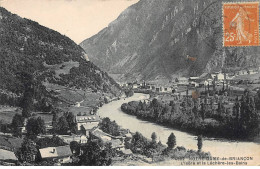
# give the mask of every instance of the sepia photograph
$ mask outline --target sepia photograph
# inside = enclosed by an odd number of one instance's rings
[[[233,166],[260,166],[260,71],[259,0],[0,0],[0,166],[158,166]]]

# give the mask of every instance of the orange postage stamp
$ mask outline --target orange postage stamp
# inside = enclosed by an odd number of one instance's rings
[[[223,46],[227,47],[230,46],[259,46],[259,2],[241,2],[239,3],[223,3],[222,9],[223,21]]]

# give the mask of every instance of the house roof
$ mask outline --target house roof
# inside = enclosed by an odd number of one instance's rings
[[[85,116],[76,116],[76,122],[89,122],[100,121],[100,117],[97,115],[87,115]]]
[[[112,148],[124,147],[125,146],[121,143],[123,142],[118,139],[114,139],[110,141],[107,142],[110,142],[112,144]]]
[[[80,111],[80,113],[89,115],[90,113],[89,109],[88,108],[90,107],[82,107],[84,106],[80,107],[76,107],[72,106],[73,107],[68,107],[70,108],[66,111],[73,112],[75,114],[79,113]]]
[[[90,131],[90,132],[95,135],[98,136],[107,136],[112,138],[119,139],[123,137],[121,136],[114,136],[104,132],[98,128],[95,128]]]
[[[19,148],[20,148],[23,141],[21,138],[17,138],[8,136],[0,136],[0,146],[6,147],[10,149]]]
[[[73,141],[74,141],[81,142],[79,141],[83,142],[81,141],[86,142],[87,141],[87,137],[84,135],[75,135],[71,134],[73,135],[59,135],[57,136],[64,140],[64,142],[69,143]]]
[[[129,133],[125,134],[126,137],[130,137],[131,139],[132,135],[131,133]]]
[[[247,72],[247,70],[240,70],[237,72]]]
[[[0,146],[9,147],[7,148],[12,148],[12,144],[9,142],[7,141],[9,140],[4,137],[0,136]]]
[[[127,155],[129,155],[133,153],[130,149],[125,149],[121,151],[123,152],[123,153]]]
[[[92,133],[95,136],[99,138],[104,142],[107,143],[111,143],[113,148],[122,147],[123,145],[122,146],[122,141],[121,141],[117,138],[122,138],[119,136],[120,137],[112,136],[110,135],[97,128],[93,130]]]
[[[199,79],[199,77],[190,77],[191,80]]]
[[[70,156],[72,155],[72,153],[69,145],[65,146],[53,147],[42,148],[44,149],[39,149],[40,153],[42,158],[56,158]]]
[[[234,72],[225,73],[229,76],[234,76],[236,74]]]
[[[204,73],[199,76],[201,78],[202,78],[208,75],[208,73]]]
[[[81,124],[81,128],[82,127],[87,131],[88,131],[98,126],[98,123],[96,122],[90,122],[86,123],[79,123]]]
[[[104,141],[110,141],[112,139],[109,134],[106,133],[97,128],[98,129],[93,130],[92,133],[93,135],[103,140]]]
[[[178,80],[187,80],[189,79],[185,77],[182,77],[178,78]]]
[[[0,149],[0,160],[17,160],[17,158],[14,153],[14,152],[2,149]]]
[[[200,79],[196,79],[196,81],[200,81],[209,79],[213,79],[212,74],[207,73],[203,73],[199,78]]]

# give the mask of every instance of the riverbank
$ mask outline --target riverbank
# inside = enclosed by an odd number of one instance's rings
[[[120,107],[123,103],[127,103],[131,101],[137,101],[149,99],[149,95],[142,94],[138,93],[139,94],[134,94],[134,96],[109,103],[98,109],[98,114],[102,117],[108,117],[112,120],[115,120],[121,127],[129,129],[132,132],[140,132],[145,138],[150,138],[153,132],[157,133],[157,137],[162,143],[162,144],[166,145],[168,137],[173,131],[174,135],[175,133],[177,146],[182,146],[188,149],[197,150],[197,136],[184,132],[163,126],[161,126],[151,122],[145,121],[139,119],[134,116],[129,115],[121,111]],[[247,162],[248,165],[259,165],[260,158],[259,153],[260,155],[260,144],[252,142],[237,141],[233,141],[222,139],[210,138],[212,139],[204,139],[202,151],[206,152],[210,152],[213,157],[227,157],[225,158],[234,157],[245,157],[243,156],[253,157],[253,160]],[[171,158],[168,165],[175,163]]]
[[[187,122],[188,123],[184,123],[181,121],[176,121],[180,119],[176,119],[175,124],[170,121],[167,121],[171,119],[169,119],[163,120],[163,121],[158,118],[151,117],[138,114],[137,109],[136,111],[139,102],[129,102],[131,103],[126,103],[122,104],[121,108],[122,112],[123,112],[130,115],[135,117],[140,120],[145,121],[151,122],[162,126],[167,127],[184,132],[186,132],[193,135],[202,135],[209,138],[215,137],[213,138],[218,139],[226,139],[236,141],[251,141],[254,139],[240,139],[232,137],[230,137],[227,135],[224,134],[229,132],[222,126],[210,126],[212,121],[208,120],[209,122],[208,124],[204,122],[200,121],[201,125],[197,125],[196,127]],[[137,104],[134,107],[133,104]]]
[[[149,101],[142,102],[138,101],[132,101],[121,105],[121,110],[125,113],[136,116],[139,119],[151,122],[168,127],[190,133],[196,135],[201,135],[209,137],[220,138],[224,138],[232,140],[251,141],[255,139],[258,135],[259,131],[257,115],[257,110],[254,111],[241,114],[239,119],[229,113],[225,113],[219,110],[221,112],[213,112],[207,111],[207,107],[203,104],[199,110],[197,106],[191,107],[197,102],[193,102],[191,99],[185,100],[185,99],[181,102],[175,101],[177,102],[171,101],[165,102],[154,98],[153,100]],[[240,104],[247,105],[244,102]],[[250,115],[250,118],[246,117]]]
[[[116,122],[112,121],[108,118],[103,118],[101,125],[99,125],[100,129],[105,132],[112,135],[117,135],[117,133],[129,133],[124,140],[124,149],[122,151],[118,150],[118,155],[113,158],[113,165],[119,165],[123,164],[128,165],[132,165],[133,163],[138,165],[143,164],[148,164],[152,165],[156,163],[164,161],[165,159],[169,159],[178,158],[184,160],[190,158],[211,158],[210,152],[202,152],[199,146],[194,150],[187,149],[184,147],[175,146],[176,142],[176,138],[172,132],[168,139],[171,143],[168,144],[168,146],[162,144],[160,140],[157,138],[157,134],[155,133],[152,134],[152,140],[148,138],[143,136],[141,133],[137,132],[134,133],[125,128],[119,127]],[[202,139],[200,143],[202,146]],[[124,98],[127,99],[129,98]]]

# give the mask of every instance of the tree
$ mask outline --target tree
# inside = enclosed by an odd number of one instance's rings
[[[54,110],[53,112],[52,125],[53,128],[56,128],[58,117],[56,112]]]
[[[162,147],[163,145],[160,140],[158,143],[158,146]]]
[[[97,141],[88,141],[88,143],[82,147],[83,152],[84,152],[80,157],[80,164],[83,165],[94,166],[98,164],[99,153],[100,153],[101,148]]]
[[[236,137],[240,137],[239,136],[241,133],[240,129],[241,129],[240,119],[241,109],[241,105],[238,99],[239,98],[237,98],[233,108],[233,115],[235,118],[233,119],[234,123],[233,126],[234,134]]]
[[[53,147],[64,146],[68,144],[64,142],[63,139],[62,139],[59,137],[54,135],[53,137],[49,138],[50,137],[46,137],[38,139],[37,138],[37,142],[36,143],[39,148]]]
[[[16,74],[18,78],[21,82],[23,85],[23,90],[24,88],[23,94],[23,98],[20,104],[21,104],[22,112],[22,116],[26,118],[30,117],[33,105],[34,87],[34,79],[32,74],[28,72],[24,71],[23,71]]]
[[[77,132],[77,125],[75,117],[73,113],[71,112],[64,112],[62,116],[58,118],[57,111],[53,111],[53,117],[52,121],[53,131],[54,133],[63,134],[67,134],[68,132],[75,133]]]
[[[91,139],[90,138],[86,144],[82,146],[83,153],[80,157],[79,165],[94,166],[107,166],[111,164],[112,160],[112,153],[111,155],[112,148],[110,143],[110,145],[106,145],[104,149],[102,148],[103,146],[101,141],[99,140]]]
[[[258,90],[257,93],[255,102],[256,104],[256,109],[259,110],[260,110],[260,90]]]
[[[175,147],[176,143],[176,138],[174,134],[175,133],[171,133],[169,137],[168,136],[168,140],[167,144],[169,149],[173,149]]]
[[[26,118],[30,117],[31,115],[31,113],[33,105],[33,92],[29,89],[25,91],[23,97],[21,106],[23,110],[22,111],[22,116]]]
[[[28,121],[26,127],[28,137],[29,135],[31,138],[35,138],[37,135],[41,134],[44,134],[46,131],[45,124],[43,119],[41,119],[41,117],[36,118],[38,119],[34,118],[30,118]]]
[[[116,156],[116,151],[113,147],[112,149],[112,144],[110,141],[108,144],[107,142],[104,146],[104,148],[105,146],[104,151],[101,152],[101,157],[105,160],[107,165],[110,165],[112,161],[112,158]]]
[[[241,134],[239,135],[243,138],[247,137],[251,137],[257,134],[259,129],[259,116],[256,109],[256,105],[254,100],[253,97],[250,97],[249,92],[250,91],[245,90],[245,92],[242,98],[241,103],[241,116],[239,120],[241,130],[240,128]]]
[[[53,130],[59,134],[67,134],[69,129],[69,125],[67,121],[66,117],[62,116],[58,119],[58,122],[56,128]]]
[[[215,93],[216,86],[215,88],[216,84],[216,77],[218,76],[215,76],[213,80],[213,84],[212,82],[213,86],[213,90]]]
[[[199,112],[197,104],[196,103],[192,109],[192,112],[197,119],[198,116],[198,112]]]
[[[21,71],[23,72],[18,72],[16,75],[19,80],[21,81],[23,90],[23,98],[20,104],[23,110],[22,111],[22,116],[26,118],[30,117],[31,116],[31,112],[33,104],[33,100],[34,86],[33,88],[34,82],[33,75],[30,73],[26,71]]]
[[[4,122],[1,126],[1,132],[6,133],[10,133],[12,130],[12,126],[11,128],[10,124],[5,124]],[[20,134],[19,136],[21,136]]]
[[[158,107],[160,104],[156,98],[154,98],[151,103],[150,105],[153,107]]]
[[[223,114],[224,110],[224,108],[221,100],[220,102],[219,100],[217,110],[218,114],[221,114],[219,115]],[[204,108],[204,107],[203,106],[203,108]]]
[[[205,108],[205,104],[203,102],[201,105],[201,115],[203,122],[205,119],[205,112],[206,112]]]
[[[16,113],[13,118],[12,121],[11,125],[14,126],[23,126],[24,120],[25,119],[21,116],[23,115],[21,115],[17,113]]]
[[[77,141],[74,141],[70,142],[70,148],[73,153],[73,154],[78,155],[80,154],[80,143],[77,142]]]
[[[67,112],[65,113],[64,114],[65,118],[66,116],[66,120],[68,123],[69,128],[71,133],[76,133],[77,131],[77,125],[75,117],[73,113],[71,112]]]
[[[36,156],[38,152],[37,148],[36,147],[36,143],[33,141],[27,138],[25,138],[22,144],[20,150],[19,148],[16,154],[16,157],[17,155],[19,161],[22,162],[26,162],[31,163],[35,161]]]
[[[203,142],[202,137],[200,134],[197,138],[198,143],[197,144],[198,148],[198,152],[201,152],[202,147],[203,143],[201,142]]]
[[[124,145],[125,149],[130,149],[131,147],[131,145],[130,140],[132,140],[128,137],[126,137],[124,141]]]
[[[12,128],[13,135],[17,137],[21,137],[22,135],[21,131],[19,127],[23,127],[24,119],[22,116],[23,115],[17,114],[15,114],[12,120],[11,126]]]
[[[107,117],[103,119],[99,124],[100,129],[105,132],[114,136],[119,136],[120,134],[120,127],[118,125],[115,121],[112,121]]]
[[[108,104],[109,101],[107,97],[104,97],[104,103],[107,104]]]
[[[126,97],[130,97],[134,95],[134,94],[133,90],[128,89],[124,91],[126,92],[125,93]]]
[[[155,132],[153,132],[151,136],[152,140],[152,142],[154,142],[155,144],[157,137],[157,136]]]
[[[148,141],[141,133],[137,132],[132,136],[131,145],[131,150],[135,153],[143,154],[144,155],[146,147],[147,147],[148,143]]]

